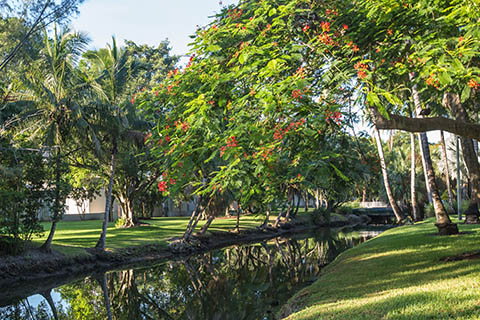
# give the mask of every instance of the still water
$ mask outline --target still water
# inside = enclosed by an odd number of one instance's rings
[[[53,288],[46,283],[43,290],[34,294],[28,292],[22,297],[16,294],[13,302],[7,290],[0,291],[0,319],[76,319],[80,320],[101,319],[135,320],[140,319],[236,319],[275,319],[275,314],[284,303],[298,290],[312,283],[318,276],[322,268],[331,261],[340,253],[380,233],[380,231],[320,229],[312,233],[279,238],[254,244],[234,246],[197,255],[181,260],[163,262],[156,265],[96,274]]]

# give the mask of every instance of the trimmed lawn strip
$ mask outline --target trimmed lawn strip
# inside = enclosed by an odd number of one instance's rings
[[[289,315],[288,319],[472,319],[480,319],[480,259],[445,262],[440,261],[445,257],[454,256],[467,252],[474,252],[480,250],[480,225],[467,225],[459,224],[460,235],[442,237],[435,235],[436,230],[433,219],[411,225],[389,230],[379,236],[343,253],[331,264],[325,268],[320,278],[313,284],[297,293],[281,310],[281,316]]]
[[[163,246],[167,246],[167,240],[173,237],[179,237],[183,235],[190,217],[160,217],[142,221],[147,225],[143,225],[128,229],[116,228],[113,222],[108,225],[106,242],[107,250],[111,250],[115,251],[119,249],[142,246],[151,244]],[[52,249],[63,254],[70,256],[77,256],[86,255],[87,253],[84,249],[94,247],[100,235],[102,225],[102,221],[98,220],[89,220],[87,221],[61,221],[57,223],[57,227],[52,244]],[[234,230],[236,223],[236,216],[229,218],[218,218],[213,221],[208,231],[221,231],[226,232]],[[261,225],[265,217],[262,215],[245,215],[240,217],[240,230],[249,230],[254,229]],[[50,222],[41,223],[45,231],[42,237],[38,237],[33,240],[34,246],[39,246],[46,240],[51,224]],[[311,215],[299,211],[298,220],[303,221],[309,221]],[[204,225],[205,221],[201,220],[198,224],[196,230],[197,232]],[[275,223],[276,215],[270,217],[270,223]]]
[[[112,250],[151,244],[162,245],[167,245],[167,240],[173,237],[178,237],[183,235],[190,217],[162,217],[144,221],[147,225],[143,225],[132,228],[125,229],[121,228],[115,228],[115,223],[109,223],[107,231],[107,237],[106,241],[107,249]],[[61,221],[57,223],[57,227],[52,244],[52,249],[61,253],[68,255],[78,255],[87,254],[84,249],[94,247],[100,235],[103,222],[98,220],[91,220],[89,221]],[[234,228],[236,224],[236,218],[217,219],[214,221],[208,230],[215,231],[228,231]],[[245,216],[240,218],[240,230],[250,229],[259,226],[264,218],[260,216]],[[45,231],[42,237],[34,239],[34,244],[40,246],[47,237],[51,223],[42,223]],[[200,221],[197,227],[197,231],[204,225],[205,221]]]

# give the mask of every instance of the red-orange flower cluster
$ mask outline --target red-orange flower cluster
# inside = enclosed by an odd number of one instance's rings
[[[159,193],[160,192],[168,191],[167,190],[167,182],[165,181],[160,181],[158,184]]]
[[[435,79],[433,74],[432,74],[429,76],[430,77],[425,80],[427,85],[435,87],[437,90],[439,87],[439,81]]]
[[[331,119],[332,120],[336,122],[338,125],[341,121],[342,115],[340,112],[336,111],[337,112],[332,112],[328,110],[326,110],[325,115],[326,122],[329,123]]]
[[[238,144],[235,136],[231,136],[231,137],[227,139],[227,145],[220,148],[220,157],[223,157],[224,154],[228,147],[229,148],[233,148],[238,146]]]
[[[473,88],[478,89],[479,87],[480,86],[478,82],[473,79],[470,79],[468,83],[466,84],[471,88]]]
[[[286,127],[288,128],[283,129],[278,125],[276,125],[274,135],[273,133],[273,137],[275,140],[279,140],[283,139],[284,135],[288,133],[291,130],[295,130],[301,126],[305,124],[306,120],[303,118],[296,122],[292,122]]]
[[[368,69],[368,65],[367,65],[363,63],[359,62],[354,65],[354,69],[357,70],[357,75],[359,79],[364,79],[367,77],[366,70]]]
[[[322,21],[321,23],[321,27],[323,32],[329,32],[330,30],[330,24],[331,23],[327,22]]]

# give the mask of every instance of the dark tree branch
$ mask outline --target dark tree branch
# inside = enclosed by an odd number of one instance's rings
[[[480,124],[477,124],[440,117],[414,118],[390,114],[388,119],[380,114],[377,109],[370,108],[370,110],[373,114],[374,121],[378,128],[379,129],[393,129],[411,132],[425,132],[437,130],[442,130],[464,137],[480,140]]]

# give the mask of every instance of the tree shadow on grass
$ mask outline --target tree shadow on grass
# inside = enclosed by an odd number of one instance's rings
[[[426,292],[427,293],[419,293],[403,294],[392,298],[387,295],[379,295],[374,302],[370,302],[366,299],[362,299],[353,303],[344,300],[326,305],[314,306],[303,310],[295,315],[295,319],[341,319],[362,320],[381,319],[404,320],[420,320],[427,319],[432,320],[437,319],[441,320],[448,319],[472,319],[480,314],[480,304],[472,305],[473,294],[455,300],[452,304],[465,306],[461,308],[454,308],[445,297],[448,293],[439,294]],[[285,316],[295,310],[284,310],[281,316]]]

